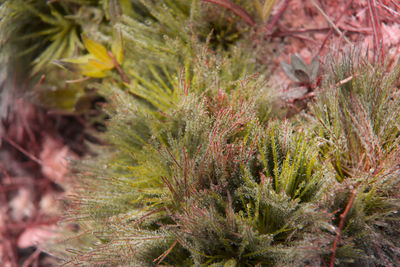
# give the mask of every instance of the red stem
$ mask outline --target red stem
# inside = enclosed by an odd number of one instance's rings
[[[285,11],[288,7],[289,4],[291,0],[285,0],[281,8],[277,14],[272,17],[271,22],[267,25],[266,30],[267,34],[271,33],[273,29]]]
[[[37,93],[37,91],[39,87],[42,83],[45,78],[45,74],[43,74],[38,82],[35,86],[33,90],[33,91]]]
[[[162,254],[157,258],[152,261],[154,262],[158,260],[157,265],[158,266],[166,257],[166,255],[167,257],[178,242],[178,240],[176,240],[169,249]]]
[[[2,138],[15,148],[19,151],[25,155],[33,161],[40,165],[42,165],[42,161],[36,157],[32,154],[30,153],[15,142],[6,136]]]
[[[374,34],[375,47],[376,51],[378,51],[379,55],[378,55],[381,60],[385,59],[384,58],[384,52],[382,38],[382,34],[380,22],[378,14],[376,8],[376,4],[375,0],[368,0],[368,5],[371,21]],[[380,47],[380,51],[377,50],[379,50]]]
[[[108,54],[112,60],[114,65],[119,73],[120,73],[120,75],[124,83],[125,82],[126,84],[130,84],[130,80],[129,79],[120,66],[114,56],[110,51],[106,51],[108,52]]]
[[[202,0],[203,2],[207,2],[215,4],[226,8],[230,10],[245,21],[251,27],[255,25],[255,21],[254,20],[249,13],[245,11],[242,7],[228,0]]]
[[[330,31],[333,28],[327,27],[323,27],[325,28],[320,28],[300,29],[292,29],[275,31],[271,36],[272,37],[279,37],[283,36],[294,35],[312,33],[322,33]],[[364,33],[368,34],[371,33],[371,32],[370,28],[360,28],[360,29],[348,27],[349,26],[338,26],[339,29],[343,31],[349,32],[360,33]]]
[[[338,228],[337,233],[337,234],[332,247],[332,252],[330,260],[330,267],[334,267],[335,263],[335,256],[338,244],[339,244],[341,236],[341,233],[343,229],[345,220],[348,213],[354,201],[354,199],[356,195],[357,190],[355,189],[354,189],[347,205],[344,211],[340,216],[339,230]]]
[[[337,24],[345,13],[346,11],[349,7],[353,0],[348,0],[344,8],[343,12],[341,12],[339,16],[335,21],[334,23]],[[333,28],[331,27],[328,33],[324,39],[322,44],[320,48],[318,53],[320,53],[325,45],[329,37],[333,31]]]
[[[395,1],[391,0],[391,3],[396,6],[396,7],[400,9],[400,5],[396,4]]]

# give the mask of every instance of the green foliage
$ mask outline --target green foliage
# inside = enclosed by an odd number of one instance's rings
[[[255,107],[251,102],[244,101],[240,95],[229,102],[223,102],[221,96],[208,100],[196,94],[196,88],[176,88],[178,95],[162,96],[177,105],[162,109],[162,113],[148,109],[138,108],[140,100],[116,88],[107,87],[106,91],[116,96],[110,108],[117,109],[108,124],[107,140],[116,146],[104,156],[99,156],[86,167],[82,179],[86,185],[78,191],[79,217],[85,221],[104,222],[89,231],[101,233],[102,248],[80,252],[77,262],[85,261],[90,255],[90,262],[101,262],[106,255],[120,255],[112,259],[119,263],[135,261],[146,266],[168,249],[158,240],[178,246],[166,254],[163,263],[175,265],[183,263],[181,255],[192,255],[188,264],[223,264],[234,261],[243,266],[260,262],[272,264],[278,262],[302,236],[298,229],[312,231],[313,226],[326,224],[327,216],[316,213],[313,208],[318,195],[322,193],[326,185],[320,184],[322,172],[315,162],[316,150],[301,132],[297,137],[289,126],[272,125],[272,130],[263,134],[256,118]],[[274,162],[283,166],[277,179],[267,178],[263,172],[267,172],[266,162]],[[121,228],[119,232],[111,229],[114,223],[130,226]],[[122,245],[119,239],[128,237],[136,242]],[[138,251],[128,256],[119,254],[119,250]],[[272,156],[282,152],[282,146],[286,155]],[[279,139],[271,142],[278,131]],[[145,246],[147,252],[138,249]],[[279,187],[274,183],[279,179]]]
[[[0,28],[1,64],[5,66],[3,72],[6,77],[6,85],[3,94],[8,91],[23,93],[31,99],[42,105],[59,110],[71,112],[80,111],[74,108],[80,98],[86,95],[84,87],[80,85],[65,85],[64,80],[75,79],[60,72],[51,62],[56,59],[75,56],[83,46],[79,36],[86,25],[95,23],[91,18],[79,15],[85,8],[87,15],[89,10],[96,10],[97,1],[89,1],[81,0],[77,1],[3,0],[0,9]],[[34,87],[36,92],[32,93]]]
[[[260,146],[262,161],[262,165],[266,171],[265,176],[271,177],[275,191],[280,192],[284,192],[292,198],[299,198],[303,200],[307,200],[320,197],[315,190],[318,189],[322,174],[319,170],[316,147],[311,145],[304,132],[300,132],[298,135],[293,135],[293,130],[284,122],[284,128],[280,129],[274,126],[267,130],[266,136],[262,140],[262,145]]]
[[[364,266],[372,263],[385,265],[390,264],[397,265],[399,260],[398,247],[399,242],[398,223],[399,198],[395,191],[399,189],[398,162],[399,151],[398,146],[400,133],[399,128],[399,109],[400,103],[396,88],[400,70],[399,63],[389,73],[384,66],[370,64],[360,53],[358,49],[343,54],[337,61],[330,58],[330,73],[324,81],[325,91],[320,94],[312,110],[315,117],[316,132],[321,142],[321,155],[332,163],[336,175],[336,179],[344,185],[338,186],[332,198],[333,205],[328,208],[331,212],[343,213],[347,205],[350,209],[345,221],[342,235],[343,245],[338,250],[340,262],[350,262],[355,261]],[[354,201],[349,204],[349,198],[354,193]],[[341,218],[337,217],[334,222],[337,226]]]
[[[262,6],[261,3],[258,1],[260,0],[253,0],[255,8],[259,16],[264,23],[267,21],[271,13],[273,8],[276,3],[276,0],[265,0],[264,4]]]
[[[259,92],[265,85],[254,78],[247,78],[245,83],[228,82],[233,76],[225,71],[233,66],[223,63],[224,59],[206,52],[201,45],[195,44],[197,58],[188,65],[189,71],[164,72],[165,79],[147,80],[129,71],[131,82],[120,89],[117,83],[104,82],[99,86],[103,95],[109,95],[107,131],[103,137],[113,146],[96,148],[98,155],[79,167],[83,187],[76,193],[75,204],[80,208],[73,210],[72,216],[79,220],[90,245],[78,244],[72,263],[100,263],[151,266],[157,263],[175,266],[209,265],[214,266],[279,266],[322,265],[330,260],[333,244],[340,233],[335,255],[336,263],[344,266],[355,263],[360,265],[394,263],[398,260],[398,213],[399,203],[396,191],[399,187],[399,172],[394,142],[398,136],[390,135],[382,145],[390,157],[375,158],[379,171],[371,170],[367,160],[360,165],[350,165],[346,179],[340,178],[335,159],[335,151],[365,160],[369,151],[362,146],[353,146],[351,154],[346,144],[337,143],[333,132],[344,135],[349,124],[362,129],[351,116],[344,116],[333,113],[321,113],[328,118],[335,118],[337,128],[328,129],[325,117],[318,117],[320,107],[337,107],[326,110],[349,114],[350,106],[346,101],[351,96],[343,95],[336,103],[326,100],[331,97],[332,85],[338,85],[337,76],[326,76],[323,89],[313,108],[314,119],[307,123],[309,130],[292,126],[290,122],[265,120],[261,125],[259,118]],[[390,100],[395,102],[394,87],[382,82],[394,82],[396,73],[386,74],[382,69],[368,64],[366,69],[359,67],[355,76],[367,80],[368,84],[355,83],[360,90],[371,84],[369,77],[373,77],[381,90],[379,96],[390,95]],[[389,101],[378,102],[371,88],[369,100],[363,90],[352,99],[361,99],[364,106],[372,108],[377,102],[383,110],[390,110],[393,104]],[[395,109],[391,109],[391,119],[385,117],[385,129],[397,129]],[[346,69],[346,62],[340,61],[331,65],[338,69]],[[365,113],[353,107],[352,112]],[[350,59],[353,55],[345,55],[344,59]],[[214,87],[217,80],[220,86]],[[349,135],[340,140],[353,137]]]
[[[327,88],[319,97],[313,111],[318,129],[318,133],[321,138],[326,140],[326,144],[323,148],[323,153],[329,156],[336,171],[338,180],[342,181],[345,177],[357,175],[358,172],[366,173],[370,172],[377,173],[392,166],[397,161],[399,137],[399,115],[400,99],[396,91],[396,84],[400,70],[399,64],[392,72],[387,73],[382,65],[372,66],[357,50],[346,54],[336,61],[332,58],[328,59],[331,63],[329,76],[325,80],[324,88]]]
[[[274,158],[273,154],[279,154],[282,145],[297,146],[305,145],[313,149],[310,143],[304,143],[301,137],[294,137],[289,125],[282,126],[274,125],[273,130],[269,131],[262,137],[258,135],[260,129],[256,127],[255,136],[250,136],[249,143],[237,150],[254,149],[250,152],[241,157],[237,156],[232,160],[237,161],[239,171],[231,170],[227,180],[221,179],[213,182],[213,187],[201,191],[197,185],[193,200],[188,200],[190,204],[177,214],[172,214],[176,225],[170,227],[180,244],[192,252],[195,264],[221,266],[230,262],[235,262],[237,266],[274,265],[285,259],[290,259],[289,250],[302,239],[304,234],[316,227],[324,225],[328,219],[325,215],[316,213],[313,209],[314,203],[309,199],[302,202],[301,198],[311,186],[321,192],[325,189],[322,184],[317,184],[311,179],[300,184],[301,170],[298,175],[293,173],[294,168],[288,168],[284,165],[280,171],[280,185],[288,190],[276,186],[275,178],[268,178],[263,174],[264,162],[275,162],[279,165],[281,160],[286,161],[283,165],[287,164],[294,158],[298,151],[292,150],[282,157]],[[318,168],[314,167],[310,151],[304,147],[305,151],[300,157],[310,173],[318,172]],[[274,132],[285,133],[289,139],[286,143],[277,145],[263,141],[263,139],[274,139]],[[259,152],[254,142],[260,142],[264,143]],[[300,162],[295,159],[292,166]],[[273,152],[267,155],[266,150]],[[248,140],[246,135],[243,141]],[[228,162],[232,161],[227,157]]]
[[[3,45],[6,53],[14,55],[14,60],[18,67],[24,67],[25,64],[29,65],[33,65],[32,72],[35,73],[41,70],[53,60],[59,58],[73,55],[76,48],[82,45],[79,39],[80,25],[71,17],[73,13],[71,4],[59,3],[48,4],[44,1],[26,1],[14,0],[12,1],[5,1],[1,8],[2,10],[1,24]]]
[[[327,58],[327,71],[306,120],[296,116],[290,121],[273,119],[272,89],[267,86],[268,74],[265,65],[259,64],[251,29],[228,9],[200,1],[173,0],[155,1],[135,0],[71,1],[35,6],[35,1],[28,2],[36,9],[30,13],[48,32],[35,31],[23,41],[43,40],[40,51],[33,49],[29,59],[42,69],[49,69],[49,60],[54,60],[68,70],[56,69],[50,78],[79,80],[56,90],[75,107],[88,103],[75,100],[93,97],[98,94],[105,98],[106,130],[100,136],[107,145],[92,146],[92,156],[73,165],[78,177],[70,203],[69,217],[81,228],[75,233],[70,233],[65,243],[67,250],[57,253],[66,264],[95,265],[152,266],[322,266],[331,261],[339,266],[399,265],[399,212],[399,96],[396,90],[400,64],[389,73],[384,66],[370,64],[358,51],[345,54],[338,59]],[[292,65],[282,64],[288,74],[298,82],[313,81],[317,78],[319,66],[317,59],[307,66],[298,56],[292,56]],[[267,0],[263,9],[260,1],[233,1],[249,12],[258,12],[264,22],[269,11]],[[14,20],[13,16],[3,8],[1,27]],[[17,30],[27,22],[15,17]],[[85,46],[78,50],[81,38]],[[8,1],[7,8],[18,2]]]

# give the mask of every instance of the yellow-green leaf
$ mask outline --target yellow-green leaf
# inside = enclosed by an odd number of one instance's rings
[[[231,259],[227,261],[226,261],[224,265],[224,267],[233,267],[237,266],[237,263],[235,259]]]
[[[122,37],[120,32],[115,34],[114,39],[111,46],[112,52],[115,58],[119,64],[121,64],[123,60],[123,42]]]
[[[111,67],[96,59],[89,59],[88,62],[88,64],[92,66],[93,68],[98,70],[100,71],[112,69],[112,67]]]
[[[135,13],[134,12],[134,11],[132,7],[132,2],[131,4],[130,0],[120,0],[120,3],[121,9],[124,15],[128,15],[129,16]]]
[[[259,16],[259,17],[263,19],[263,9],[260,2],[258,1],[260,0],[253,0],[253,3],[257,12]]]
[[[59,60],[52,61],[56,64],[72,72],[83,75],[96,78],[101,78],[106,76],[106,73],[103,71],[110,69],[109,66],[104,65],[103,63],[98,60],[92,55],[87,55],[79,57]]]
[[[259,0],[253,0],[253,3],[256,10],[258,14],[264,23],[268,20],[269,17],[276,2],[276,0],[265,0],[264,4],[262,7]]]
[[[275,4],[276,0],[266,0],[264,4],[262,15],[263,22],[266,22],[268,19],[270,15]]]
[[[96,59],[93,55],[89,54],[81,56],[78,57],[68,58],[67,58],[59,60],[53,61],[56,63],[61,63],[59,62],[66,63],[83,64],[87,64],[90,58],[91,59]]]
[[[94,56],[106,65],[110,69],[114,67],[114,66],[113,62],[111,58],[108,54],[107,50],[104,46],[97,42],[83,35],[82,38],[83,41],[85,46],[89,52],[91,54]]]
[[[100,69],[96,67],[95,67],[89,63],[88,63],[84,65],[80,65],[80,73],[86,76],[96,78],[102,78],[107,76],[107,74],[103,71],[106,69]]]
[[[82,71],[82,74],[89,77],[98,78],[103,78],[107,76],[107,74],[105,72],[96,70],[86,70]]]

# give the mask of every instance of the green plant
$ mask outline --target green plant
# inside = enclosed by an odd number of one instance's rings
[[[318,57],[314,57],[308,65],[307,65],[302,57],[297,54],[293,54],[295,55],[291,55],[291,63],[290,65],[285,62],[281,61],[281,66],[287,76],[296,83],[310,87],[315,87],[318,82],[318,77],[320,73],[320,65]]]
[[[80,25],[73,17],[73,4],[59,3],[48,4],[44,1],[24,1],[14,0],[12,1],[4,1],[2,8],[2,17],[0,26],[2,30],[2,37],[4,49],[7,49],[6,53],[14,55],[13,59],[16,65],[19,60],[18,67],[24,67],[24,64],[31,65],[32,69],[31,72],[36,73],[49,64],[52,60],[70,56],[74,54],[77,47],[83,47],[79,39]]]
[[[178,266],[352,266],[398,265],[399,260],[399,151],[399,97],[397,91],[400,64],[390,72],[383,66],[371,64],[357,51],[343,54],[340,58],[327,58],[324,75],[315,93],[315,101],[303,115],[284,120],[273,118],[272,89],[267,85],[268,75],[265,65],[258,62],[251,29],[229,11],[198,1],[173,0],[155,1],[123,1],[110,0],[90,3],[74,1],[79,13],[89,9],[93,11],[95,21],[79,24],[84,33],[80,36],[85,47],[54,62],[65,68],[55,70],[66,78],[74,77],[73,87],[104,97],[105,131],[98,135],[106,144],[91,146],[92,154],[72,167],[78,177],[69,200],[69,217],[78,227],[66,235],[65,248],[54,248],[62,263],[71,265]],[[291,65],[282,62],[283,69],[295,82],[316,85],[319,74],[319,62],[316,58],[308,65],[298,55],[293,55]],[[263,20],[269,15],[271,1],[266,1],[262,10],[260,1],[235,1],[236,15],[240,11],[258,12]],[[63,14],[59,21],[70,20],[71,16]],[[228,5],[231,1],[205,1],[222,3]],[[50,68],[47,61],[41,67]],[[221,15],[216,19],[209,13]]]
[[[221,92],[216,97],[208,99],[195,87],[179,87],[186,84],[180,81],[176,86],[173,94],[163,95],[164,101],[169,99],[170,105],[152,103],[155,109],[137,108],[141,101],[118,89],[106,86],[105,90],[115,96],[109,108],[112,119],[108,122],[107,140],[116,147],[97,157],[85,167],[81,178],[84,185],[77,193],[78,217],[87,222],[83,228],[92,233],[99,233],[91,237],[103,244],[92,249],[82,248],[72,262],[102,263],[100,262],[151,265],[153,261],[166,264],[225,264],[231,261],[243,266],[260,262],[273,264],[282,260],[295,243],[301,241],[305,230],[312,232],[313,227],[327,224],[328,216],[316,213],[313,209],[328,183],[322,183],[323,172],[315,161],[317,151],[303,133],[296,136],[289,125],[280,126],[276,123],[264,134],[257,121],[255,107],[251,100],[243,101],[241,94],[229,96]],[[271,167],[276,175],[268,179]],[[132,251],[134,253],[125,254],[118,251]],[[114,255],[113,259],[107,259],[108,255]]]
[[[132,13],[132,17],[123,17],[113,25],[115,32],[122,32],[124,59],[117,70],[115,61],[109,71],[102,74],[96,86],[109,103],[104,107],[109,118],[103,138],[111,146],[94,148],[98,155],[78,166],[81,186],[76,188],[71,215],[80,225],[79,243],[74,245],[74,256],[66,257],[72,264],[115,264],[147,266],[158,264],[190,266],[195,265],[228,266],[284,266],[321,265],[327,262],[332,265],[397,263],[398,255],[397,211],[399,203],[394,188],[398,188],[398,105],[394,87],[399,68],[388,74],[383,67],[370,65],[357,54],[345,54],[339,61],[331,60],[330,71],[321,84],[321,89],[306,121],[295,116],[293,122],[271,120],[262,109],[266,105],[264,75],[251,75],[260,65],[247,59],[255,53],[241,45],[241,41],[231,43],[228,48],[209,50],[212,36],[204,39],[205,20],[196,24],[192,19],[201,17],[203,6],[196,2],[168,2],[164,5],[141,2],[150,21],[145,20],[142,13]],[[315,60],[308,66],[298,57],[292,56],[292,66],[282,64],[299,82],[299,71],[309,81],[317,79],[320,64]],[[94,43],[105,54],[107,49]]]
[[[63,58],[77,57],[85,48],[80,37],[82,33],[108,31],[111,24],[116,23],[122,12],[118,13],[115,9],[120,10],[122,6],[128,14],[130,10],[130,1],[122,0],[115,1],[111,0],[98,1],[94,0],[67,0],[53,1],[31,0],[26,1],[18,0],[3,0],[0,9],[0,20],[1,58],[2,72],[5,77],[5,81],[12,90],[4,90],[3,94],[7,94],[11,91],[21,94],[40,105],[62,112],[73,113],[81,113],[85,111],[80,103],[87,101],[90,106],[88,99],[92,98],[93,91],[86,87],[88,83],[76,83],[75,80],[80,79],[76,75],[62,71],[52,63]],[[59,81],[70,80],[68,84]]]
[[[384,66],[370,64],[358,50],[351,50],[336,59],[330,58],[326,59],[331,62],[329,73],[324,80],[322,87],[326,88],[318,97],[316,103],[312,109],[315,131],[321,142],[321,155],[329,161],[335,171],[336,179],[341,183],[332,196],[332,206],[326,208],[341,215],[333,221],[339,228],[334,246],[337,250],[336,263],[342,263],[355,261],[362,265],[377,264],[397,264],[399,257],[398,252],[399,233],[397,232],[399,199],[395,192],[399,187],[398,169],[399,107],[399,100],[396,86],[400,69],[398,64],[392,71],[387,71]],[[334,263],[335,253],[329,262]]]
[[[355,175],[359,172],[366,173],[370,172],[377,173],[392,166],[396,160],[398,152],[399,130],[399,98],[395,91],[400,68],[396,66],[392,72],[386,72],[383,66],[372,66],[357,50],[343,55],[339,60],[328,59],[331,63],[330,74],[325,80],[324,88],[328,88],[320,96],[313,108],[313,112],[318,128],[318,134],[321,138],[326,140],[326,144],[323,148],[323,153],[329,156],[337,172],[337,177],[340,182],[346,177]]]
[[[219,88],[204,86],[212,83],[213,65],[208,68],[202,64],[200,69],[189,76],[192,82],[190,86],[179,73],[175,74],[178,79],[171,78],[169,82],[173,87],[166,91],[162,83],[151,83],[144,80],[128,85],[128,90],[122,91],[111,84],[102,89],[111,96],[109,110],[112,118],[107,124],[108,129],[107,140],[120,148],[103,153],[104,157],[105,169],[93,172],[92,164],[98,165],[100,157],[88,165],[86,175],[81,179],[94,187],[85,187],[77,194],[81,197],[77,198],[80,217],[88,221],[104,221],[98,225],[92,225],[90,231],[102,232],[103,248],[87,251],[83,248],[76,262],[84,262],[89,256],[92,262],[101,262],[107,253],[116,253],[133,245],[128,243],[122,244],[119,239],[130,235],[134,241],[139,236],[147,237],[139,244],[148,248],[135,255],[121,255],[113,257],[113,261],[148,265],[166,251],[169,245],[177,240],[172,230],[174,218],[170,212],[178,216],[184,206],[189,207],[196,196],[195,188],[205,190],[220,186],[229,181],[228,174],[232,171],[240,172],[239,164],[233,163],[236,157],[250,157],[252,152],[241,151],[238,155],[235,150],[241,148],[246,149],[245,143],[241,140],[244,136],[254,134],[252,128],[246,129],[247,120],[252,119],[256,124],[254,104],[244,102],[245,88],[227,83],[224,86],[225,90],[232,89],[243,90],[241,94],[228,95]],[[188,248],[178,245],[164,261],[176,264],[183,262],[184,255],[190,255]],[[122,221],[131,226],[116,232],[107,226],[114,219]],[[209,73],[207,81],[202,77]],[[166,224],[164,228],[159,225]]]
[[[229,10],[235,14],[239,17],[250,26],[256,26],[256,18],[261,21],[264,25],[268,20],[275,4],[277,0],[265,0],[263,5],[259,0],[253,0],[251,4],[250,1],[242,1],[236,0],[238,1],[222,0],[203,0],[201,1],[214,4],[220,6]],[[250,15],[247,10],[252,10],[249,12],[257,14],[254,16]]]
[[[66,85],[60,82],[60,75],[65,79],[73,79],[58,71],[51,63],[53,60],[76,55],[83,46],[79,36],[84,25],[92,23],[91,19],[82,17],[77,14],[81,9],[96,9],[92,5],[95,1],[45,1],[31,0],[27,1],[15,0],[5,1],[1,3],[0,12],[1,65],[4,65],[3,71],[7,88],[1,94],[23,94],[41,105],[63,111],[74,112],[76,103],[86,95],[84,87],[80,85]],[[6,101],[2,98],[6,102],[2,105],[7,106]]]
[[[264,5],[263,5],[258,1],[260,0],[253,0],[255,8],[257,12],[263,23],[267,22],[268,19],[276,2],[276,0],[265,0]]]

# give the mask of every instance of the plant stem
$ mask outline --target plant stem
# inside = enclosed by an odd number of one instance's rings
[[[335,263],[335,256],[338,244],[339,244],[341,236],[342,228],[343,230],[345,220],[350,209],[354,201],[357,191],[357,189],[354,189],[348,203],[347,203],[346,207],[344,211],[340,216],[339,230],[338,228],[337,233],[337,234],[332,247],[332,252],[330,260],[330,267],[334,267]]]
[[[282,7],[277,14],[272,17],[271,21],[268,25],[266,29],[267,34],[269,34],[273,29],[287,8],[291,0],[285,0],[285,1],[282,5]]]
[[[339,16],[335,21],[336,25],[339,22],[342,17],[346,12],[353,0],[348,0],[344,8],[343,12],[341,12]],[[325,37],[319,50],[318,54],[320,54],[320,53],[325,45],[327,41],[333,30],[333,28],[331,27],[328,33]]]
[[[368,0],[368,7],[372,25],[374,36],[374,41],[375,49],[378,53],[378,58],[382,60],[384,59],[384,52],[382,38],[382,33],[381,29],[380,22],[376,8],[376,4],[375,0]]]
[[[113,62],[113,63],[117,70],[120,74],[123,81],[124,82],[127,84],[130,84],[130,80],[129,79],[118,63],[113,54],[109,51],[107,51],[109,56],[110,56]]]
[[[351,41],[345,36],[343,34],[340,30],[335,24],[327,15],[317,4],[314,0],[310,0],[310,1],[312,4],[322,15],[332,27],[339,35],[343,36],[343,38],[348,44],[352,45]]]
[[[215,4],[226,8],[230,10],[243,19],[248,25],[252,27],[253,26],[256,24],[254,20],[248,12],[238,5],[228,0],[202,0],[203,2],[207,2]]]

